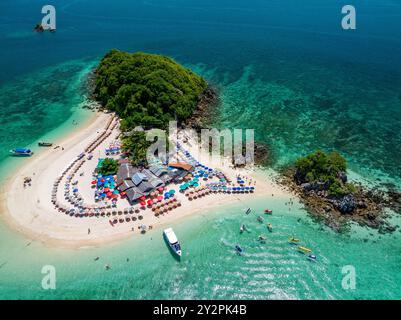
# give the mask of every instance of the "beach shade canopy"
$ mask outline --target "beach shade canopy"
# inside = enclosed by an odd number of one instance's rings
[[[145,201],[141,201],[140,204],[142,207],[145,206],[146,206],[146,202]]]
[[[126,194],[126,193],[122,191],[120,194],[121,196],[125,196]]]
[[[90,183],[93,185],[97,184],[97,180],[96,182],[95,180]]]
[[[158,196],[157,199],[159,202],[163,200],[163,196]]]
[[[153,205],[153,202],[150,198],[147,202],[147,203],[149,206]]]
[[[119,194],[119,191],[118,190],[114,190],[113,194]]]
[[[109,192],[110,190],[110,188],[109,187],[105,187],[104,190],[105,192]]]
[[[163,187],[159,187],[158,190],[160,192],[161,192],[165,189]]]
[[[73,191],[74,193],[78,192],[78,189],[74,189]]]
[[[112,192],[107,192],[107,196],[110,197],[112,196]]]
[[[141,196],[139,199],[142,201],[146,200],[146,197],[145,196]]]
[[[170,189],[168,193],[171,194],[175,194],[175,190],[171,189],[171,191]]]

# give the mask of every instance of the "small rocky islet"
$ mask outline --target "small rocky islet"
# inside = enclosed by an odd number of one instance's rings
[[[388,215],[386,211],[390,209],[397,213],[401,213],[401,193],[394,189],[390,189],[386,191],[377,188],[369,189],[359,183],[348,181],[346,159],[336,152],[328,153],[319,150],[314,153],[298,159],[294,164],[282,169],[279,182],[298,195],[310,214],[334,230],[340,232],[347,231],[350,222],[376,229],[381,233],[394,232],[397,227],[390,224],[387,220]]]

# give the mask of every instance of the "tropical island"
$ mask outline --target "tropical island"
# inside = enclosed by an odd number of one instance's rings
[[[137,233],[141,234],[173,222],[178,219],[225,204],[240,202],[242,197],[249,198],[268,195],[291,198],[278,185],[266,180],[261,172],[233,167],[230,159],[211,159],[208,146],[200,145],[196,133],[199,128],[208,128],[204,124],[208,110],[217,103],[217,94],[203,78],[169,58],[159,55],[143,53],[127,53],[112,49],[104,56],[88,82],[93,101],[93,117],[84,128],[73,131],[66,139],[52,143],[52,147],[38,153],[18,171],[7,187],[6,212],[14,226],[35,238],[65,246],[77,247],[108,242]],[[179,129],[194,128],[191,133],[178,130],[177,140],[170,144],[175,149],[169,157],[162,157],[157,153],[149,160],[146,153],[151,142],[146,139],[147,131],[155,128],[166,129],[170,120],[177,120]]]
[[[394,200],[390,195],[377,190],[368,190],[360,184],[349,182],[347,175],[347,160],[337,152],[326,153],[318,149],[317,151],[309,155],[297,159],[293,166],[285,169],[283,173],[283,182],[298,194],[309,210],[309,212],[329,226],[338,231],[341,231],[348,227],[348,222],[353,221],[361,225],[377,228],[382,232],[393,231],[396,229],[385,220],[384,208],[389,208],[397,210]]]

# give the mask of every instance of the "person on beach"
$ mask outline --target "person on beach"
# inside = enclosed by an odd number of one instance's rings
[[[91,231],[89,227],[88,230],[88,235],[89,235]]]

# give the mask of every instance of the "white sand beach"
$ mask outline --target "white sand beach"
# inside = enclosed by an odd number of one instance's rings
[[[182,193],[178,192],[178,185],[169,185],[168,188],[177,190],[175,197],[181,202],[181,206],[156,217],[150,208],[142,209],[136,213],[113,217],[104,216],[80,217],[74,217],[58,211],[52,202],[52,191],[56,180],[71,162],[75,160],[96,138],[104,132],[106,126],[111,122],[116,127],[108,129],[108,136],[92,153],[94,158],[90,160],[85,159],[78,172],[80,194],[86,203],[96,206],[94,199],[94,191],[90,186],[93,172],[97,164],[97,159],[106,157],[105,150],[119,136],[118,121],[112,114],[98,113],[94,119],[85,127],[74,132],[55,144],[58,148],[51,147],[28,159],[3,188],[2,201],[2,218],[14,229],[24,234],[30,239],[40,241],[49,246],[76,248],[100,245],[128,237],[141,236],[139,226],[147,225],[147,232],[160,232],[161,227],[174,226],[175,221],[201,212],[205,212],[212,208],[237,201],[274,194],[276,196],[288,196],[287,192],[263,175],[252,168],[242,169],[233,169],[226,160],[219,163],[208,162],[207,157],[202,154],[203,163],[208,166],[219,169],[228,177],[234,180],[237,175],[247,176],[255,187],[255,192],[247,194],[208,194],[191,201]],[[190,139],[187,143],[182,143],[190,153],[197,154],[198,147],[194,141]],[[130,206],[127,200],[119,198],[116,211]],[[63,190],[58,190],[56,196],[59,201],[63,202]],[[31,177],[31,186],[24,185],[24,177]],[[109,220],[118,219],[124,219],[123,223],[111,224]],[[124,221],[126,217],[130,217],[129,222]]]

